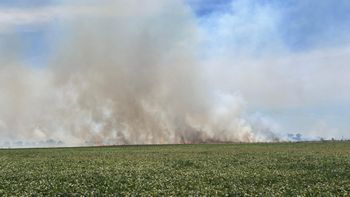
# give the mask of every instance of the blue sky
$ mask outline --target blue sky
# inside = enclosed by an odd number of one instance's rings
[[[8,7],[22,7],[26,8],[33,7],[49,5],[50,5],[55,1],[49,0],[32,0],[28,1],[16,0],[2,0],[1,2],[1,6]]]
[[[344,38],[348,36],[348,31],[350,23],[350,2],[346,0],[335,1],[329,0],[314,1],[314,0],[297,1],[283,0],[266,0],[262,1],[254,0],[247,0],[245,5],[250,7],[250,11],[254,11],[255,8],[259,8],[268,7],[275,12],[278,13],[278,20],[277,26],[279,35],[285,44],[290,50],[297,51],[312,49],[320,45],[334,45],[343,44]],[[217,1],[207,0],[188,0],[195,13],[198,18],[203,18],[210,17],[210,15],[235,14],[235,6],[240,7],[236,4],[243,1],[231,0],[221,0]]]
[[[318,47],[326,45],[343,45],[349,43],[348,36],[350,21],[350,2],[346,0],[340,0],[336,2],[329,0],[314,1],[312,0],[301,1],[269,0],[260,1],[256,0],[248,0],[246,5],[251,7],[249,9],[254,12],[255,7],[270,7],[273,11],[278,13],[278,20],[276,25],[278,30],[278,35],[286,47],[293,52],[298,52],[306,50],[311,50]],[[29,60],[34,61],[33,64],[40,64],[41,59],[45,61],[50,45],[48,37],[53,32],[51,31],[52,24],[31,24],[27,25],[19,25],[16,29],[24,43],[24,52]],[[237,0],[186,0],[199,21],[209,17],[214,18],[219,15],[230,14],[234,14]],[[21,8],[26,9],[39,8],[47,6],[58,5],[57,1],[43,0],[33,0],[29,1],[13,0],[4,0],[0,2],[0,8],[5,9]]]
[[[192,11],[200,33],[202,37],[199,52],[202,58],[220,66],[214,68],[209,66],[217,75],[226,76],[215,82],[217,76],[212,77],[216,84],[226,83],[222,86],[224,90],[241,92],[247,100],[249,112],[259,111],[281,123],[283,129],[292,132],[296,130],[311,130],[315,127],[324,127],[335,133],[321,133],[322,135],[339,137],[344,135],[350,137],[350,109],[350,97],[348,93],[344,93],[350,85],[349,63],[350,31],[350,1],[346,0],[296,0],[187,0],[186,2]],[[59,28],[59,21],[46,9],[59,5],[58,1],[40,0],[23,1],[19,0],[2,0],[0,4],[0,12],[7,14],[8,20],[0,20],[0,51],[7,51],[11,49],[6,45],[14,45],[9,38],[14,37],[21,41],[20,60],[33,67],[41,68],[45,66],[55,46],[55,37]],[[254,78],[253,83],[245,78]],[[25,12],[24,16],[17,16],[21,12]]]
[[[256,64],[264,64],[272,60],[261,56],[271,56],[276,59],[285,57],[289,61],[288,65],[254,66],[247,71],[247,65],[239,66],[231,72],[248,77],[255,76],[269,79],[256,80],[257,88],[246,87],[245,83],[252,83],[247,86],[254,86],[254,80],[227,80],[223,83],[235,84],[241,83],[231,90],[240,90],[250,103],[251,111],[258,111],[268,115],[281,124],[282,128],[291,132],[296,131],[302,132],[308,130],[305,135],[323,135],[329,137],[349,136],[350,122],[350,104],[348,95],[338,97],[337,93],[343,95],[350,86],[350,76],[349,69],[343,69],[348,66],[349,59],[341,60],[337,62],[336,58],[325,58],[333,49],[335,54],[348,53],[346,49],[350,44],[350,1],[344,0],[339,1],[325,0],[318,1],[308,0],[299,1],[279,0],[248,0],[244,1],[232,0],[211,1],[207,0],[190,0],[189,2],[200,24],[203,31],[207,33],[204,37],[209,37],[202,46],[209,48],[209,56],[214,53],[235,62],[235,56],[243,56]],[[271,72],[276,72],[284,77],[276,79],[276,74],[264,73],[260,70],[266,67]],[[284,107],[268,104],[269,100],[286,101],[281,103]],[[233,64],[222,65],[221,70],[229,71]],[[281,88],[275,85],[263,85],[267,81],[274,83],[282,83]],[[281,100],[273,99],[263,94],[282,98]],[[340,74],[335,70],[343,70],[348,74]],[[296,95],[300,95],[298,99],[289,99]],[[275,91],[279,91],[287,96],[276,94]],[[228,78],[240,77],[233,74]],[[261,74],[251,74],[252,70]],[[255,100],[267,100],[267,102],[261,102]],[[331,91],[332,87],[339,90]],[[302,57],[307,60],[297,60]],[[259,60],[254,61],[258,56]],[[299,103],[294,105],[290,103]],[[253,24],[252,28],[249,24]]]

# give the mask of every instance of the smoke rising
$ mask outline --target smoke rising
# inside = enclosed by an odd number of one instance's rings
[[[239,93],[229,94],[213,90],[206,80],[203,67],[198,58],[197,48],[198,44],[198,31],[191,12],[187,6],[180,1],[168,1],[154,0],[145,2],[144,1],[129,1],[106,2],[92,9],[72,9],[71,4],[64,4],[57,13],[64,13],[61,34],[54,44],[54,51],[50,57],[47,65],[43,68],[33,68],[25,65],[17,59],[20,49],[11,50],[11,54],[14,58],[1,61],[0,74],[0,128],[1,138],[7,140],[19,140],[30,142],[53,140],[60,141],[69,146],[84,145],[189,143],[236,141],[252,142],[277,140],[275,129],[270,122],[257,117],[250,119],[245,111],[245,101]]]

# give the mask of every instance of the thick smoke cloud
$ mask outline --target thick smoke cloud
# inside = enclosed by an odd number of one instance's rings
[[[202,63],[198,62],[198,29],[188,6],[180,1],[168,1],[154,0],[145,2],[144,1],[107,1],[96,7],[84,7],[79,2],[63,4],[55,13],[59,16],[63,15],[61,35],[55,41],[55,47],[46,67],[41,69],[34,69],[23,64],[16,56],[20,54],[20,48],[10,51],[12,59],[1,61],[0,106],[0,132],[1,138],[9,141],[20,140],[32,146],[41,141],[45,145],[55,144],[74,145],[186,143],[238,141],[252,142],[278,140],[273,124],[262,117],[249,118],[245,111],[245,102],[239,93],[229,94],[217,91],[207,82]],[[14,37],[13,43],[20,42]]]
[[[208,75],[209,84],[226,92],[230,92],[239,90],[246,100],[248,111],[259,111],[270,116],[279,122],[281,131],[294,133],[298,132],[313,137],[320,137],[341,139],[350,137],[349,132],[350,125],[348,121],[349,117],[350,95],[348,90],[350,86],[349,47],[349,11],[350,5],[348,1],[335,2],[327,0],[321,2],[309,1],[295,1],[291,2],[279,1],[235,0],[226,2],[226,6],[207,14],[199,16],[201,38],[202,54]]]

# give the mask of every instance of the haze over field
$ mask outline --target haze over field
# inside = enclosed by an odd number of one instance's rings
[[[20,145],[37,146],[39,142],[69,146],[86,145],[118,144],[189,143],[229,141],[258,142],[262,141],[291,140],[287,133],[300,133],[307,139],[332,138],[350,138],[349,128],[350,108],[350,54],[349,35],[350,3],[346,1],[299,1],[293,2],[276,0],[265,2],[254,0],[222,0],[218,1],[198,0],[161,0],[73,1],[47,1],[37,0],[30,3],[19,1],[3,1],[0,5],[0,143],[10,145],[21,140]]]

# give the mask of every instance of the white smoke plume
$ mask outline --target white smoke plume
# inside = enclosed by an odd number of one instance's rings
[[[9,55],[1,60],[0,75],[0,135],[3,140],[18,140],[30,142],[53,140],[62,142],[68,146],[120,144],[149,144],[188,143],[241,141],[248,142],[278,140],[275,129],[270,122],[258,117],[251,119],[245,111],[245,100],[238,94],[218,93],[208,84],[196,51],[198,44],[198,34],[196,24],[188,7],[180,1],[149,0],[151,1],[122,0],[118,1],[105,1],[101,5],[79,11],[80,2],[63,6],[56,13],[66,13],[62,23],[64,27],[61,37],[56,40],[55,47],[47,66],[39,69],[27,66],[17,59],[20,49],[7,50]],[[21,43],[14,37],[10,44],[17,43],[19,49]]]

